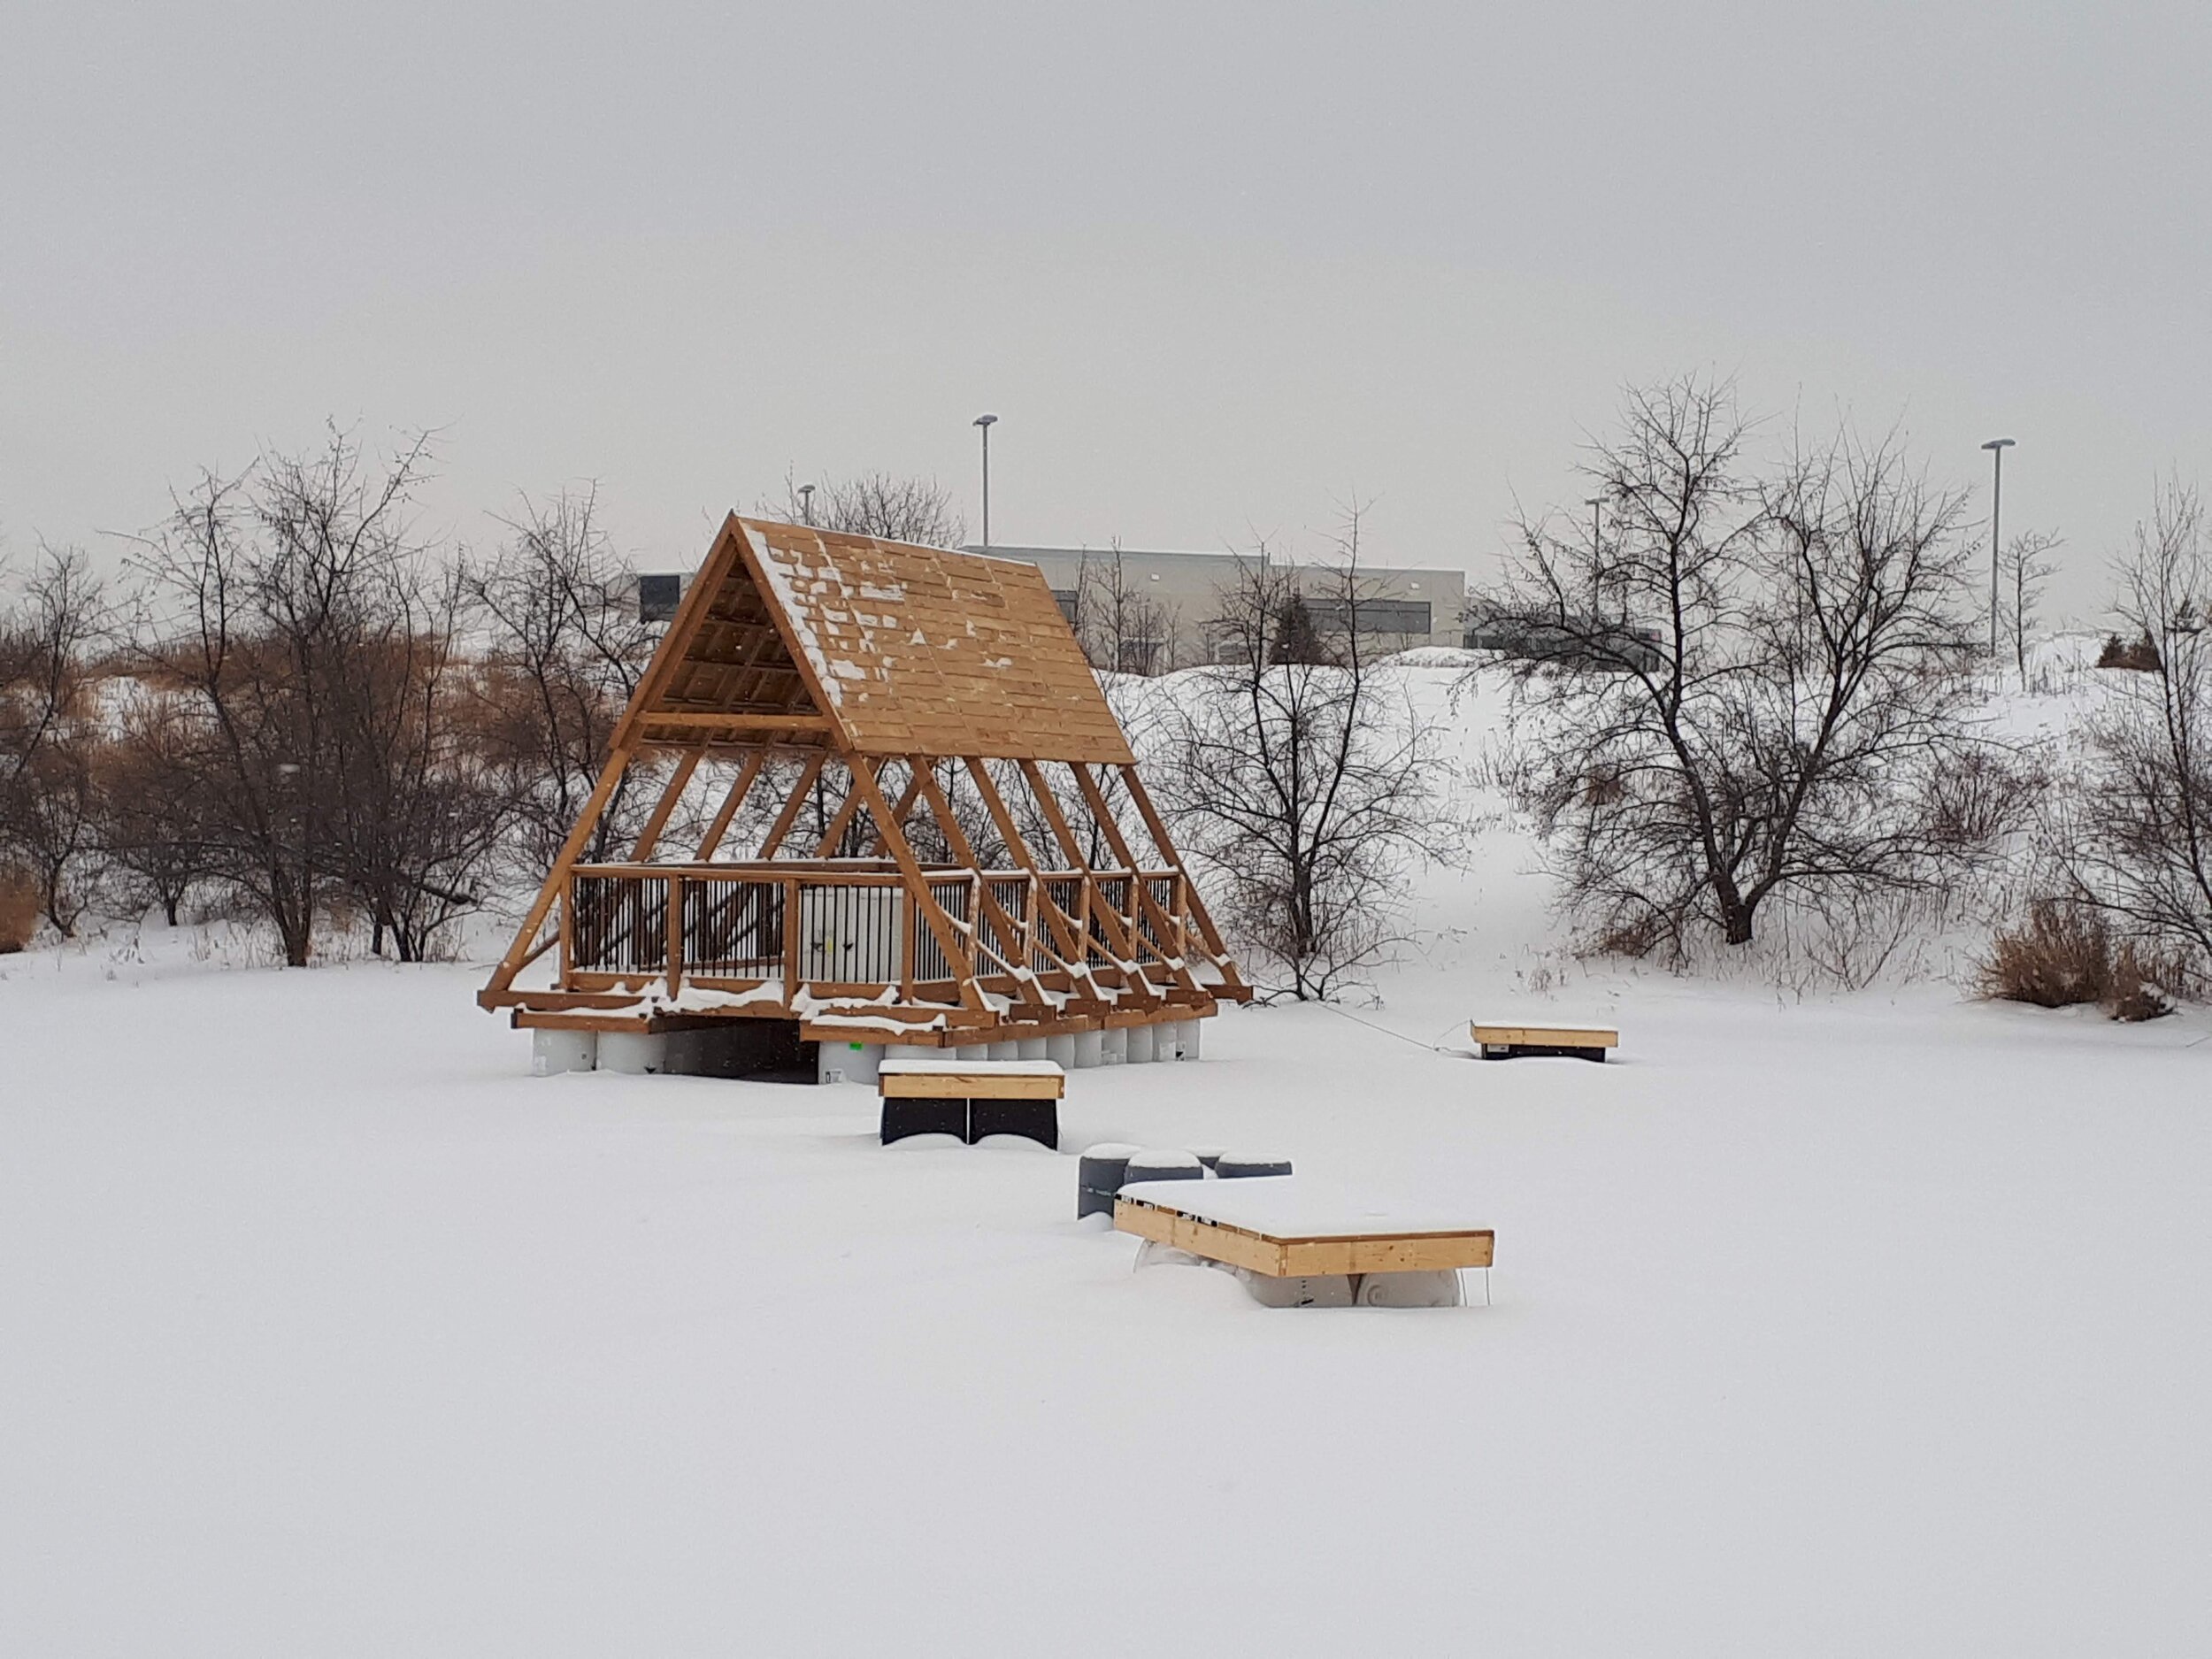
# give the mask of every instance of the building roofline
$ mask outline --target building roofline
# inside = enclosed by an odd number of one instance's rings
[[[1079,560],[1086,558],[1109,559],[1118,555],[1128,560],[1156,560],[1196,565],[1252,563],[1256,555],[1230,550],[1213,552],[1086,547],[1016,546],[1000,543],[987,549],[974,545],[964,546],[959,551],[1029,562],[1040,557]],[[1468,571],[1452,567],[1412,567],[1363,564],[1358,568],[1362,575],[1380,578],[1397,576],[1468,579]],[[1282,565],[1325,570],[1342,568],[1333,561],[1277,559]]]

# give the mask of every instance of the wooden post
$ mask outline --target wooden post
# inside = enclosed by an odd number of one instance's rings
[[[668,994],[672,1002],[680,995],[684,949],[684,926],[682,906],[684,884],[682,877],[672,874],[666,878],[665,968]]]
[[[802,958],[800,882],[795,877],[782,882],[784,906],[783,972],[786,1006],[794,1005],[802,987]]]
[[[902,940],[901,974],[902,999],[910,1004],[915,999],[915,984],[914,965],[917,937],[916,922],[918,912],[917,904],[910,902],[900,906]]]
[[[573,918],[574,900],[573,887],[574,876],[572,870],[566,877],[561,899],[558,928],[559,949],[559,972],[557,983],[565,987],[573,967]]]

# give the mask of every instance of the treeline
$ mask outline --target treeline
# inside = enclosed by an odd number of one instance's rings
[[[417,539],[410,511],[428,457],[423,441],[381,462],[335,431],[318,452],[267,457],[238,477],[204,476],[176,496],[171,517],[134,545],[124,580],[104,585],[80,550],[44,547],[0,625],[0,946],[19,947],[42,920],[65,938],[90,914],[158,908],[173,925],[191,900],[268,926],[289,964],[305,964],[326,927],[366,927],[373,949],[415,961],[438,950],[454,922],[485,905],[500,885],[541,872],[589,791],[617,718],[649,656],[653,638],[638,622],[632,574],[610,547],[588,490],[525,508],[487,557]],[[626,821],[618,802],[607,833]]]
[[[2029,618],[2052,542],[2029,535],[2006,551],[2002,628],[1989,618],[1982,531],[1897,443],[1838,433],[1766,448],[1725,386],[1688,379],[1631,392],[1617,426],[1588,450],[1583,509],[1530,519],[1507,581],[1483,598],[1486,627],[1520,642],[1511,722],[1489,770],[1543,846],[1576,949],[1855,985],[1907,964],[1918,941],[1969,926],[1994,940],[1982,972],[1996,994],[2154,1010],[2212,979],[2212,546],[2196,496],[2171,485],[2114,562],[2119,597],[2104,696],[2061,738],[2023,737],[1993,702],[2004,663],[2025,690]],[[405,959],[448,949],[457,920],[539,880],[588,798],[655,641],[588,490],[525,506],[483,555],[418,538],[409,511],[427,457],[421,442],[379,462],[337,433],[319,450],[196,481],[105,588],[77,551],[43,549],[0,622],[0,946],[20,945],[42,921],[66,937],[88,912],[225,910],[265,925],[296,964],[334,926]],[[1165,813],[1258,984],[1294,997],[1338,995],[1417,931],[1411,871],[1464,856],[1474,836],[1438,711],[1348,626],[1364,599],[1357,511],[1319,572],[1241,560],[1215,602],[1231,657],[1167,681],[1104,676]],[[959,535],[943,490],[880,475],[791,492],[784,511],[831,527],[941,544]],[[626,849],[661,781],[644,774],[617,794],[587,858]],[[995,833],[952,769],[940,786],[979,849]],[[810,828],[828,845],[837,803],[817,780]]]

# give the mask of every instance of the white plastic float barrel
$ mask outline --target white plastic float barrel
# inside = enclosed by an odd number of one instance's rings
[[[1077,1033],[1069,1033],[1056,1035],[1043,1040],[1044,1057],[1058,1064],[1064,1070],[1075,1069],[1078,1064],[1077,1053]]]
[[[1343,1308],[1354,1305],[1355,1293],[1351,1279],[1345,1275],[1326,1275],[1273,1277],[1240,1269],[1240,1276],[1254,1299],[1269,1307],[1317,1307]]]
[[[597,1064],[598,1033],[591,1031],[536,1029],[533,1031],[532,1071],[534,1076],[543,1077],[574,1071],[591,1071]]]
[[[1459,1273],[1454,1270],[1445,1270],[1371,1272],[1361,1277],[1356,1294],[1356,1304],[1363,1307],[1402,1308],[1448,1308],[1463,1305],[1463,1291]]]
[[[661,1073],[667,1070],[666,1036],[659,1033],[607,1032],[601,1033],[598,1047],[598,1070],[626,1074]]]
[[[1048,1051],[1049,1040],[1041,1037],[1029,1037],[1019,1040],[1018,1045],[1018,1058],[1025,1061],[1045,1060],[1052,1057]]]
[[[872,1087],[876,1084],[884,1053],[884,1045],[824,1039],[818,1048],[818,1083],[863,1084]]]
[[[1098,1030],[1085,1030],[1072,1033],[1069,1039],[1071,1060],[1067,1063],[1079,1069],[1094,1068],[1102,1064],[1102,1032]]]
[[[1149,1064],[1155,1057],[1154,1025],[1139,1025],[1125,1028],[1125,1057],[1126,1064]]]
[[[987,1044],[987,1059],[993,1062],[1010,1062],[1020,1058],[1020,1044],[1015,1041],[1005,1041]]]
[[[1127,1033],[1129,1028],[1115,1026],[1100,1031],[1100,1064],[1110,1066],[1125,1064],[1127,1057]]]

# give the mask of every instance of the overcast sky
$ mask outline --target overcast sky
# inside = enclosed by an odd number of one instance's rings
[[[403,426],[442,429],[428,524],[477,540],[516,495],[595,477],[618,538],[649,566],[695,561],[712,520],[797,478],[873,468],[937,475],[978,522],[974,414],[994,410],[994,540],[1210,549],[1266,535],[1315,549],[1346,497],[1371,496],[1374,557],[1484,568],[1515,506],[1579,497],[1571,471],[1583,432],[1607,425],[1622,383],[1697,368],[1734,374],[1753,406],[1905,428],[1939,480],[1986,488],[1985,437],[2010,434],[2004,522],[2068,539],[2060,610],[2090,617],[2107,591],[2102,566],[2167,471],[2212,481],[2211,12],[2202,5],[697,5],[148,4],[0,9],[0,546],[20,561],[41,536],[89,544],[159,518],[172,481],[313,442],[333,415],[380,445]]]

